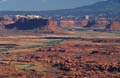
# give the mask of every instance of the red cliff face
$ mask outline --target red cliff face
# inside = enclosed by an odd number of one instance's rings
[[[87,25],[88,24],[88,20],[86,19],[82,19],[84,20],[62,20],[60,21],[60,25],[64,27],[69,27],[73,28],[78,27],[83,27]]]
[[[62,31],[58,26],[57,28],[57,23],[54,21],[49,19],[45,19],[39,18],[41,19],[34,19],[36,18],[32,19],[24,18],[20,18],[14,22],[10,20],[6,19],[8,20],[5,20],[1,21],[2,26],[0,27],[3,27],[4,25],[5,29],[12,30],[10,29],[15,30],[37,30],[38,32],[47,33],[61,33]]]
[[[60,23],[62,26],[70,26],[68,27],[73,26],[74,26],[76,21],[72,20],[61,20]]]
[[[108,20],[104,18],[99,18],[94,20],[96,21],[95,22],[92,27],[94,29],[105,29],[107,25]]]
[[[44,32],[59,33],[62,33],[62,29],[61,29],[57,26],[57,22],[52,20],[48,20],[48,24],[43,28]]]
[[[14,30],[36,30],[40,32],[47,33],[62,33],[63,31],[62,29],[57,26],[57,22],[53,20],[49,19],[45,19],[41,18],[37,19],[33,18],[32,19],[24,18],[19,18],[18,20],[14,20],[11,18],[6,18],[2,17],[4,18],[0,18],[0,30],[8,29],[11,30],[11,29]],[[87,27],[93,29],[105,29],[107,28],[111,30],[120,30],[120,22],[116,20],[114,20],[110,21],[104,18],[98,18],[94,20],[85,19],[79,20],[71,20],[73,19],[65,20],[61,20],[59,21],[61,26],[67,28],[82,28]],[[108,22],[110,22],[109,26],[108,23]]]
[[[116,21],[113,20],[111,21],[110,30],[120,30],[120,21]]]

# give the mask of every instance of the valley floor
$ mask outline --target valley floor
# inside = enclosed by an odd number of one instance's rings
[[[100,32],[86,31],[88,32],[71,32],[73,31],[62,34],[40,34],[34,35],[36,34],[30,35],[21,34],[7,35],[9,34],[3,35],[1,33],[0,40],[0,78],[119,78],[120,76],[120,38],[119,34],[114,33]]]

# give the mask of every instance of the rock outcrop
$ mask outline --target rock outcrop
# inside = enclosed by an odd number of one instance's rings
[[[10,18],[0,18],[0,30],[1,30],[5,29],[5,25],[11,24],[15,22],[16,21],[12,21],[14,20]]]
[[[33,19],[22,18],[18,19],[18,20],[11,24],[3,24],[5,25],[5,29],[12,30],[35,30],[39,32],[48,33],[60,33],[62,30],[58,27],[57,26],[56,22],[52,20],[48,19],[41,19],[43,18],[37,19]]]
[[[96,29],[106,29],[106,28],[108,21],[107,19],[103,18],[97,18],[99,19],[95,19],[95,23],[91,26],[91,28]]]
[[[111,21],[110,30],[120,30],[120,21],[111,20],[113,21]]]
[[[87,28],[95,30],[94,29],[100,30],[104,30],[109,29],[107,30],[115,31],[120,30],[120,21],[119,20],[111,19],[101,18],[97,18],[95,19],[88,19],[74,20],[61,20],[60,23],[61,26],[67,28]]]
[[[57,33],[62,33],[63,30],[61,28],[57,27],[57,22],[56,22],[52,20],[48,20],[47,25],[43,28],[44,32]]]
[[[84,27],[88,24],[88,20],[86,19],[82,19],[84,20],[62,20],[60,21],[60,25],[64,27],[68,27],[72,28],[79,27]]]
[[[39,18],[31,18],[33,19],[25,17],[23,18],[24,17],[19,18],[11,17],[3,18],[5,17],[0,17],[0,30],[34,30],[38,32],[45,33],[62,33],[63,31],[62,29],[58,27],[57,21],[51,19]],[[100,18],[92,19],[88,19],[84,18],[84,19],[77,20],[71,19],[67,20],[69,19],[65,20],[65,19],[59,21],[60,25],[64,28],[69,28],[67,29],[71,28],[69,29],[73,28],[77,29],[78,27],[78,29],[83,28],[95,29],[99,30],[103,29],[101,30],[111,30],[113,31],[120,30],[120,21],[118,20],[112,19]]]

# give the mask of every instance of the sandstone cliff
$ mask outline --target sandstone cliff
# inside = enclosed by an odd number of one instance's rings
[[[110,30],[120,30],[120,21],[111,20],[113,21],[111,21]]]
[[[58,29],[56,22],[52,20],[48,19],[41,19],[43,18],[39,19],[33,19],[21,18],[19,19],[13,23],[11,24],[3,24],[5,25],[5,29],[12,30],[35,30],[40,32],[49,33],[60,33],[62,31],[59,27]]]
[[[62,20],[60,21],[60,25],[64,27],[68,27],[72,28],[79,27],[84,27],[88,24],[88,20],[86,19],[82,19],[84,20]]]

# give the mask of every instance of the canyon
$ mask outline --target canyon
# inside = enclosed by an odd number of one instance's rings
[[[106,1],[101,1],[93,4],[81,7],[69,9],[54,10],[44,11],[4,11],[0,10],[0,78],[120,78],[120,9],[119,11],[120,4],[120,0],[104,0]],[[2,2],[0,0],[0,4],[7,2],[6,1]]]
[[[77,19],[67,19],[55,20],[48,18],[36,16],[32,16],[28,15],[29,16],[18,16],[0,17],[0,78],[87,78],[85,77],[92,78],[119,78],[120,74],[120,37],[119,33],[120,27],[119,23],[120,24],[119,20],[115,19],[99,18],[94,19],[84,18],[76,20]],[[83,31],[79,30],[80,31],[72,30],[72,31],[69,29],[83,29],[87,31]],[[104,32],[94,31],[95,30],[105,30]],[[111,31],[112,32],[107,32],[107,31]],[[114,32],[118,32],[118,34],[116,33]]]

